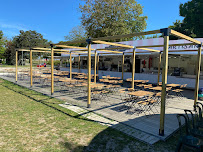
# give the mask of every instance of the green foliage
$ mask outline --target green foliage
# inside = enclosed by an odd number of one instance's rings
[[[5,54],[4,56],[6,48],[5,47],[6,43],[6,39],[3,35],[3,33],[4,32],[0,31],[0,59],[4,59],[5,58]]]
[[[83,26],[75,26],[77,27],[73,27],[67,36],[65,36],[65,40],[72,41],[83,40],[87,38],[86,32]]]
[[[157,34],[156,34],[149,36],[145,37],[146,39],[159,38],[161,36]]]
[[[10,65],[11,63],[12,65],[15,64],[15,57],[16,53],[15,48],[15,43],[14,45],[13,41],[9,40],[11,41],[8,41],[6,45],[6,49],[4,55],[6,59],[6,63]]]
[[[17,48],[31,48],[44,45],[49,44],[47,40],[43,38],[43,36],[39,33],[38,33],[35,31],[30,31],[32,30],[26,31],[20,30],[20,34],[19,35],[14,37],[13,41],[14,41],[16,49]]]
[[[192,0],[182,4],[180,4],[179,9],[180,16],[184,17],[183,21],[176,20],[176,22],[174,22],[174,25],[170,26],[169,27],[175,30],[191,37],[203,37],[203,17],[202,19],[203,13],[203,1],[201,0]],[[178,39],[173,36],[171,36],[171,39]]]
[[[82,24],[85,28],[89,37],[95,37],[93,38],[108,36],[127,34],[135,32],[139,32],[143,31],[146,27],[146,22],[147,16],[143,16],[143,12],[142,8],[144,8],[134,0],[84,0],[86,4],[82,5],[84,6],[80,5],[80,9],[82,13]]]
[[[30,31],[32,30],[27,31],[23,31],[21,30],[19,35],[14,37],[12,41],[8,42],[5,54],[7,60],[7,64],[15,64],[15,48],[27,48],[27,49],[39,46],[43,46],[48,45],[52,42],[48,42],[48,40],[44,39],[42,35],[41,34],[36,32],[37,31]],[[29,60],[29,52],[24,52],[23,54],[24,58],[28,58]],[[40,54],[41,53],[33,53],[33,59],[37,58]],[[20,58],[22,53],[20,50],[18,53],[18,57]]]
[[[54,66],[56,66],[60,65],[60,60],[55,60],[54,62]],[[51,60],[48,60],[47,65],[51,65]]]

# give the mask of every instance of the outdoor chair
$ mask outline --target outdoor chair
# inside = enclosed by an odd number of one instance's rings
[[[203,139],[203,131],[198,129],[198,126],[197,128],[195,117],[191,110],[185,110],[184,109],[185,113],[188,123],[188,130],[190,134],[198,138],[199,138]],[[191,124],[189,123],[190,119],[189,120],[189,115],[191,115]]]
[[[129,107],[127,109],[131,108],[130,107],[131,102],[134,100],[136,100],[136,98],[135,97],[131,97],[128,95],[127,94],[128,88],[127,90],[125,89],[121,89],[117,92],[119,92],[121,100],[123,101],[123,105],[126,107]],[[130,90],[133,88],[129,88]]]
[[[201,139],[197,138],[190,134],[189,135],[188,126],[188,121],[185,115],[183,114],[177,114],[177,117],[179,126],[180,136],[178,144],[176,150],[176,152],[180,152],[182,147],[182,146],[186,146],[196,150],[196,151],[201,152],[202,150],[202,148],[203,144]],[[182,125],[183,125],[181,121],[181,118],[182,116],[185,121],[185,125],[186,133],[184,136],[182,133]]]
[[[147,115],[146,112],[147,110],[145,109],[149,109],[149,106],[148,105],[150,104],[148,100],[149,99],[148,96],[144,96],[140,98],[138,97],[132,97],[134,96],[130,97],[131,101],[130,99],[128,106],[129,105],[128,111],[126,112],[130,112],[131,109],[131,113],[133,109],[134,110],[133,113],[137,113],[138,115],[142,113],[142,112],[146,113],[144,114]]]
[[[199,105],[203,106],[202,105],[202,104],[198,102],[197,102],[195,106],[194,107],[196,114],[196,128],[200,128],[203,129],[203,122],[202,113],[202,109]]]
[[[140,109],[140,113],[143,112],[144,112],[147,117],[147,113],[150,115],[158,113],[158,111],[156,107],[156,106],[158,102],[157,100],[154,100],[152,96],[150,97],[147,98],[149,99],[145,99],[137,102],[137,103],[141,110]]]
[[[101,93],[103,92],[99,91],[93,90],[95,91],[91,91],[91,100],[100,100],[101,98]]]
[[[177,96],[175,97],[181,98],[185,97],[184,96],[182,92],[185,90],[182,89],[175,89],[171,91]]]
[[[74,89],[74,85],[70,84],[66,84],[65,87],[67,88],[63,91],[67,91],[69,93],[67,94],[75,93]]]

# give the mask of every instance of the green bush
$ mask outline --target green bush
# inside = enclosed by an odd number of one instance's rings
[[[56,60],[55,62],[54,60],[54,66],[60,65],[60,60]],[[51,65],[51,60],[49,60],[48,62],[47,60],[47,65]]]

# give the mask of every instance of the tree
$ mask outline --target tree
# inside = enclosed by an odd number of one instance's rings
[[[183,4],[180,4],[179,8],[179,12],[180,16],[184,17],[183,21],[176,20],[176,22],[174,22],[174,25],[170,26],[169,27],[177,31],[194,38],[197,37],[203,37],[203,17],[202,19],[203,13],[203,1],[201,0],[192,0]],[[178,38],[172,37],[170,38],[175,39],[177,39]]]
[[[73,27],[67,36],[65,36],[65,40],[72,41],[83,40],[87,38],[87,35],[85,30],[83,26],[80,25],[80,26]]]
[[[0,31],[0,59],[4,59],[5,58],[4,54],[6,49],[5,44],[6,46],[6,39],[3,35],[3,33],[4,32]]]
[[[4,55],[6,59],[6,63],[9,64],[13,64],[11,65],[15,64],[15,54],[16,56],[15,51],[15,45],[12,40],[11,40],[7,42],[6,45],[6,49]]]
[[[23,31],[21,30],[19,35],[14,37],[13,40],[8,43],[6,51],[7,63],[10,64],[15,64],[15,49],[18,48],[27,48],[27,49],[39,46],[43,46],[48,45],[52,42],[48,42],[48,40],[44,39],[42,35],[41,34],[36,32],[37,31],[30,31],[32,30],[27,31]],[[23,55],[25,58],[29,58],[29,54],[28,52],[24,52]],[[40,53],[34,53],[33,56],[33,58],[37,57]],[[21,55],[21,51],[19,51],[19,59]],[[10,54],[10,58],[9,56]]]
[[[49,43],[46,39],[45,40],[41,34],[36,32],[37,31],[30,31],[32,30],[26,31],[20,30],[20,34],[19,35],[14,37],[13,40],[16,48],[31,48],[39,46],[48,45]]]
[[[146,22],[147,16],[143,16],[143,12],[142,8],[144,8],[134,0],[84,0],[86,4],[82,5],[84,6],[80,5],[80,8],[82,15],[81,21],[86,30],[89,37],[95,37],[93,38],[108,36],[127,34],[135,32],[140,32],[146,29]]]

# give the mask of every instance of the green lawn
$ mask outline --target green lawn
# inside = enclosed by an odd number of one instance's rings
[[[1,94],[0,101],[1,104],[0,109],[0,151],[66,151],[102,151],[106,152],[111,151],[150,151],[174,151],[178,139],[178,135],[175,135],[165,142],[159,142],[152,146],[145,144],[125,135],[123,133],[91,121],[87,120],[73,112],[57,105],[64,102],[56,99],[55,99],[16,85],[10,82],[0,79],[0,90]]]

